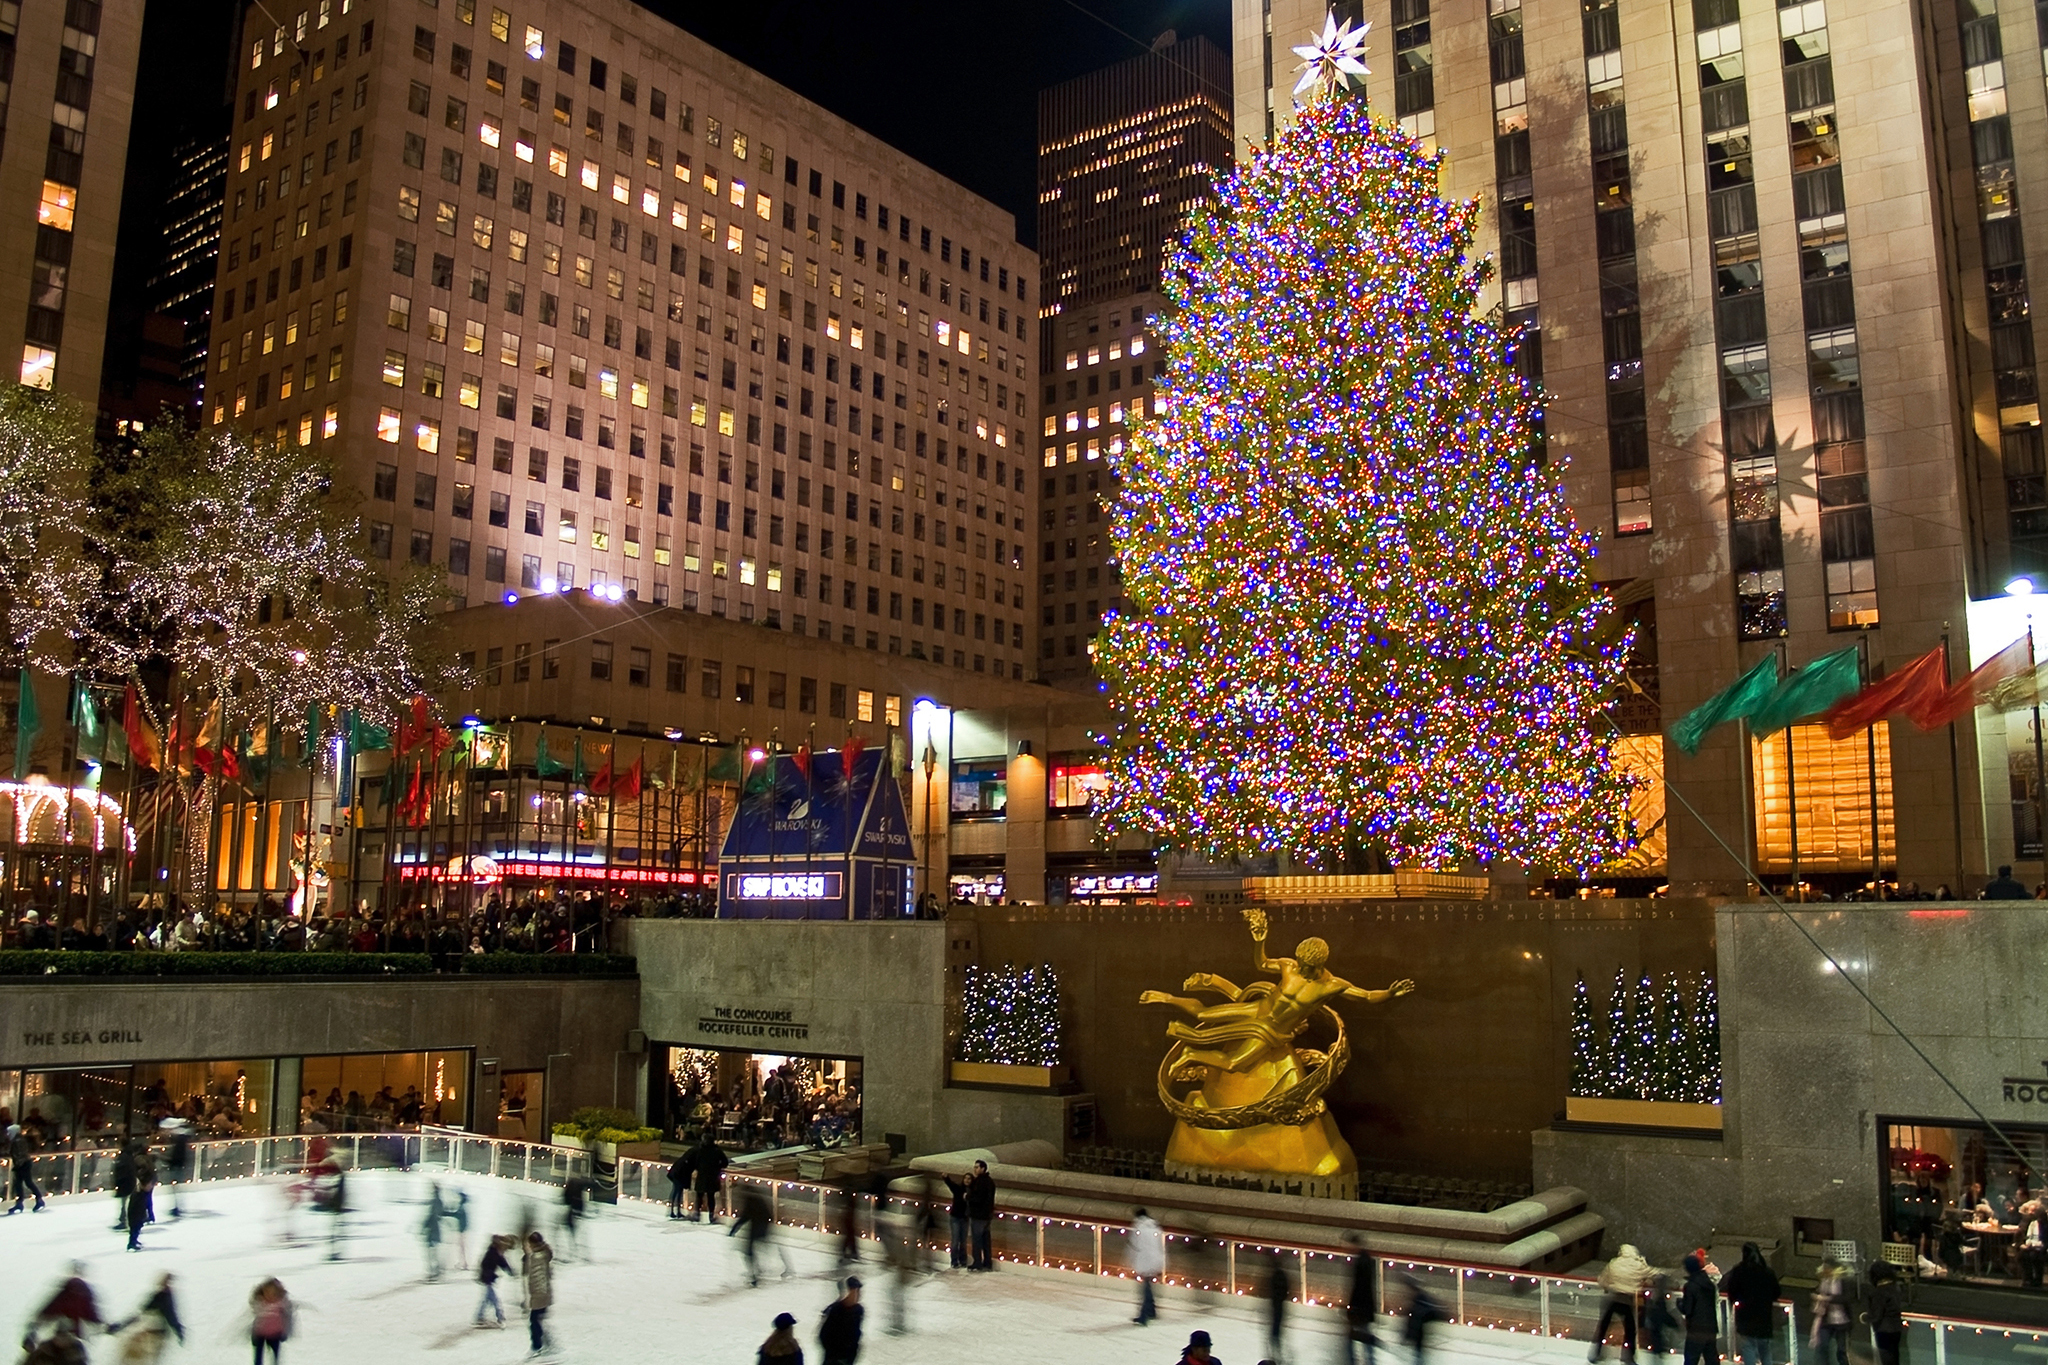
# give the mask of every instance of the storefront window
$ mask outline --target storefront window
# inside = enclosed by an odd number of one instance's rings
[[[723,1148],[744,1153],[801,1146],[818,1148],[851,1147],[861,1144],[861,1059],[755,1053],[741,1050],[656,1046],[656,1093],[650,1096],[650,1123],[658,1113],[670,1140],[692,1143],[708,1131]]]
[[[1007,759],[1002,757],[957,760],[953,762],[951,780],[951,810],[953,818],[962,820],[1003,818],[1005,812],[1007,797]]]
[[[2042,1265],[2048,1261],[2048,1211],[2044,1211],[2040,1186],[2048,1165],[2048,1128],[2000,1123],[1996,1134],[1985,1125],[1962,1122],[1923,1123],[1881,1119],[1886,1134],[1884,1232],[1887,1242],[1911,1246],[1922,1276],[1967,1285],[2042,1288]]]
[[[1152,898],[1157,895],[1159,878],[1157,872],[1120,872],[1069,876],[1067,884],[1067,899],[1071,902],[1119,902]]]
[[[471,1052],[462,1050],[308,1057],[301,1061],[296,1132],[392,1132],[428,1126],[467,1127],[470,1109]]]
[[[1098,756],[1092,753],[1053,754],[1049,763],[1048,804],[1053,813],[1086,814],[1097,796],[1108,791],[1107,773]]]
[[[167,1117],[185,1118],[201,1138],[227,1138],[269,1134],[275,1131],[271,1102],[276,1064],[270,1059],[150,1063],[0,1072],[0,1126],[19,1121],[35,1150],[49,1152],[116,1147],[125,1137],[152,1134]]]
[[[956,872],[950,876],[949,885],[952,901],[988,905],[1003,903],[1005,891],[1005,874],[1000,871],[978,872]]]

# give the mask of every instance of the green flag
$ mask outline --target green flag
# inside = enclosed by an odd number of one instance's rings
[[[1759,736],[1769,735],[1795,722],[1823,712],[1837,701],[1856,692],[1861,684],[1859,649],[1852,647],[1815,660],[1785,678],[1768,699],[1751,714],[1752,731]]]
[[[388,728],[364,720],[358,711],[350,710],[346,718],[347,747],[353,752],[358,753],[387,749],[391,748],[391,734]]]
[[[1687,754],[1696,754],[1707,732],[1716,726],[1749,717],[1770,697],[1777,683],[1777,662],[1774,655],[1765,658],[1741,676],[1734,684],[1679,719],[1671,728],[1671,739]]]
[[[77,752],[81,758],[104,759],[106,729],[103,718],[91,695],[89,685],[82,679],[73,679],[71,722],[75,729]]]
[[[729,748],[721,748],[716,751],[716,757],[710,762],[706,775],[707,781],[720,782],[740,782],[742,775],[742,764],[743,746],[737,742]]]
[[[545,727],[542,727],[538,741],[535,760],[536,775],[542,779],[560,778],[569,772],[568,766],[553,758],[549,751]]]
[[[758,762],[751,764],[743,791],[743,795],[754,796],[772,794],[775,787],[775,755],[771,752]]]
[[[306,709],[303,740],[300,761],[302,767],[313,767],[318,761],[318,754],[321,742],[321,709],[318,703],[309,703]]]
[[[576,737],[569,777],[571,784],[582,786],[588,784],[589,776],[583,758],[583,738],[579,728]]]
[[[17,735],[13,774],[15,780],[20,781],[28,776],[31,755],[35,739],[41,732],[42,724],[30,670],[24,666],[19,671],[19,695],[17,711]]]

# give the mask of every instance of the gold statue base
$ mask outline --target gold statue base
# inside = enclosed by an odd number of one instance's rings
[[[1356,1157],[1327,1112],[1300,1125],[1266,1124],[1234,1129],[1204,1129],[1176,1122],[1165,1155],[1164,1170],[1168,1178],[1192,1183],[1322,1198],[1356,1200],[1358,1188]]]

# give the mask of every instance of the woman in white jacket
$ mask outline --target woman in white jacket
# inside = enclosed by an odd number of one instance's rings
[[[1165,1268],[1165,1237],[1160,1224],[1143,1208],[1137,1208],[1134,1213],[1129,1239],[1132,1271],[1141,1283],[1141,1297],[1138,1315],[1132,1321],[1143,1326],[1157,1315],[1153,1283],[1163,1275]]]

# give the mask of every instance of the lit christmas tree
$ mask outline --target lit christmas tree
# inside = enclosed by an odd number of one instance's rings
[[[1694,998],[1691,1027],[1697,1048],[1691,1093],[1686,1097],[1693,1103],[1720,1103],[1722,1096],[1721,1052],[1718,1024],[1718,1000],[1716,987],[1712,977],[1703,976]]]
[[[1058,1065],[1063,1051],[1057,975],[1050,964],[1024,970],[1007,963],[998,970],[969,965],[963,975],[959,1057],[961,1061],[1036,1066]]]
[[[1577,976],[1573,989],[1570,1036],[1571,1054],[1568,1095],[1597,1098],[1601,1063],[1601,1050],[1591,1014],[1589,989],[1582,973]]]
[[[1656,1061],[1650,1079],[1648,1098],[1660,1101],[1684,1101],[1690,1090],[1690,1060],[1692,1052],[1691,1020],[1682,1002],[1676,972],[1666,975],[1658,998],[1655,1025],[1657,1038]]]
[[[1652,976],[1646,972],[1639,979],[1634,990],[1631,1012],[1631,1067],[1627,1082],[1627,1097],[1649,1101],[1658,1097],[1654,1094],[1654,1077],[1658,1061],[1659,1039],[1656,1021],[1656,989]]]
[[[1170,304],[1160,323],[1171,359],[1155,413],[1132,425],[1112,531],[1129,607],[1106,620],[1094,657],[1115,711],[1103,826],[1222,856],[1287,855],[1314,865],[1353,846],[1432,866],[1499,859],[1551,870],[1593,869],[1626,848],[1628,779],[1613,764],[1611,730],[1597,718],[1620,682],[1628,640],[1599,630],[1611,607],[1589,574],[1595,543],[1573,520],[1555,474],[1533,456],[1537,398],[1510,366],[1515,335],[1477,310],[1490,267],[1472,257],[1478,207],[1439,196],[1437,156],[1368,111],[1340,58],[1325,58],[1328,73],[1292,128],[1243,166],[1194,225],[1161,284]]]
[[[1631,1083],[1634,1066],[1633,1038],[1628,1009],[1628,987],[1626,970],[1618,967],[1611,990],[1607,1022],[1607,1045],[1599,1095],[1608,1098],[1624,1098],[1632,1096]]]

